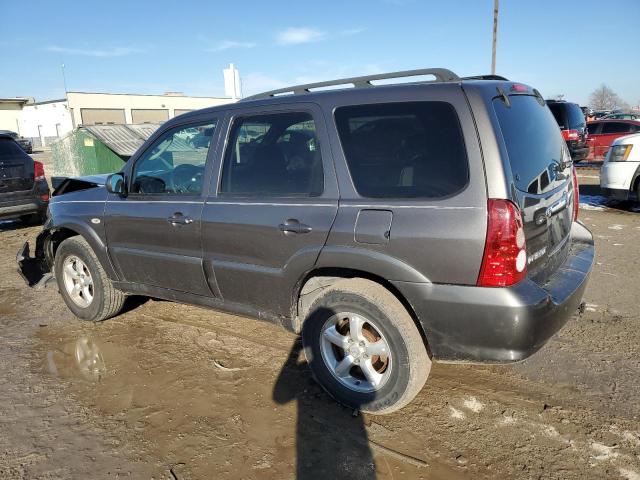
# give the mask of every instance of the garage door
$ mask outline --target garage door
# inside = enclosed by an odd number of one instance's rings
[[[164,109],[132,109],[132,120],[134,124],[149,123],[160,123],[168,120],[168,110]]]
[[[97,109],[83,108],[81,111],[82,124],[86,125],[109,124],[125,124],[125,113],[124,109]]]
[[[175,109],[174,112],[174,117],[179,115],[193,111],[194,110],[188,109]]]

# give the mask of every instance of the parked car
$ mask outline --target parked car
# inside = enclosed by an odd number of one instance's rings
[[[41,221],[44,217],[47,209],[49,198],[49,188],[45,177],[43,164],[32,159],[17,143],[11,135],[0,133],[0,219],[4,220],[8,219],[19,218],[27,222]]]
[[[9,136],[15,140],[25,152],[31,154],[33,151],[32,141],[29,139],[21,136],[16,132],[11,131],[7,130],[0,130],[0,135],[5,135]]]
[[[589,149],[586,142],[587,134],[585,117],[582,110],[578,104],[559,100],[547,100],[547,103],[557,122],[568,147],[573,161],[578,162],[585,159],[588,155]]]
[[[627,200],[634,197],[638,201],[640,201],[640,133],[617,138],[612,144],[606,155],[600,174],[600,184],[605,194],[615,199],[622,200]]]
[[[608,115],[612,114],[612,111],[610,110],[596,110],[593,112],[595,119],[600,119]]]
[[[463,362],[513,362],[526,358],[541,347],[578,308],[594,261],[593,238],[578,220],[578,190],[568,150],[554,118],[537,89],[505,80],[464,79],[445,69],[430,69],[324,82],[268,92],[236,103],[188,113],[164,123],[119,172],[106,178],[69,179],[56,190],[44,230],[37,238],[33,258],[26,243],[17,257],[21,271],[30,284],[41,285],[53,276],[69,309],[82,320],[99,321],[119,314],[127,295],[136,294],[207,306],[272,321],[301,335],[308,362],[317,381],[340,403],[369,412],[390,413],[409,403],[428,378],[432,361]],[[184,130],[196,127],[208,132],[207,148],[184,149],[184,141],[173,142]],[[434,75],[434,82],[376,86],[373,81],[414,75]]]
[[[613,114],[607,115],[601,118],[604,120],[613,119],[635,120],[638,121],[640,120],[640,114],[628,113],[615,113]]]
[[[628,120],[604,120],[602,119],[587,123],[587,128],[588,132],[587,143],[590,149],[588,158],[593,161],[602,161],[604,158],[612,142],[619,137],[631,134],[636,132],[640,132],[640,121]]]

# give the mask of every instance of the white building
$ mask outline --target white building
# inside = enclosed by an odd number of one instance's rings
[[[236,101],[230,98],[187,96],[181,93],[169,92],[162,95],[124,94],[80,92],[68,92],[66,99],[30,103],[23,106],[18,131],[23,136],[33,138],[36,143],[44,146],[67,133],[77,126],[82,125],[161,123],[178,115],[194,110]],[[12,130],[17,130],[15,124]]]
[[[22,110],[24,105],[33,100],[25,97],[19,97],[15,98],[0,98],[0,130],[7,130],[19,132],[21,126]]]

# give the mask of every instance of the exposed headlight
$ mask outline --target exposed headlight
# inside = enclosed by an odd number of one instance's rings
[[[609,158],[609,162],[626,161],[629,156],[632,149],[633,145],[617,145],[613,147],[612,146]]]

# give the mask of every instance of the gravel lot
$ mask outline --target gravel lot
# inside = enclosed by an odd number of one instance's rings
[[[507,366],[434,365],[429,382],[414,402],[398,413],[381,417],[356,414],[336,405],[312,381],[300,356],[296,338],[269,324],[204,309],[158,301],[135,299],[125,314],[98,325],[75,320],[53,286],[41,291],[28,290],[16,272],[15,254],[24,241],[34,239],[40,228],[5,222],[0,227],[0,478],[271,478],[454,479],[459,478],[640,479],[640,330],[639,325],[640,241],[640,209],[630,204],[602,205],[596,169],[581,169],[582,219],[593,231],[597,247],[597,262],[585,297],[586,311],[574,317],[548,345],[524,363]],[[47,154],[35,154],[35,158],[47,161]]]

